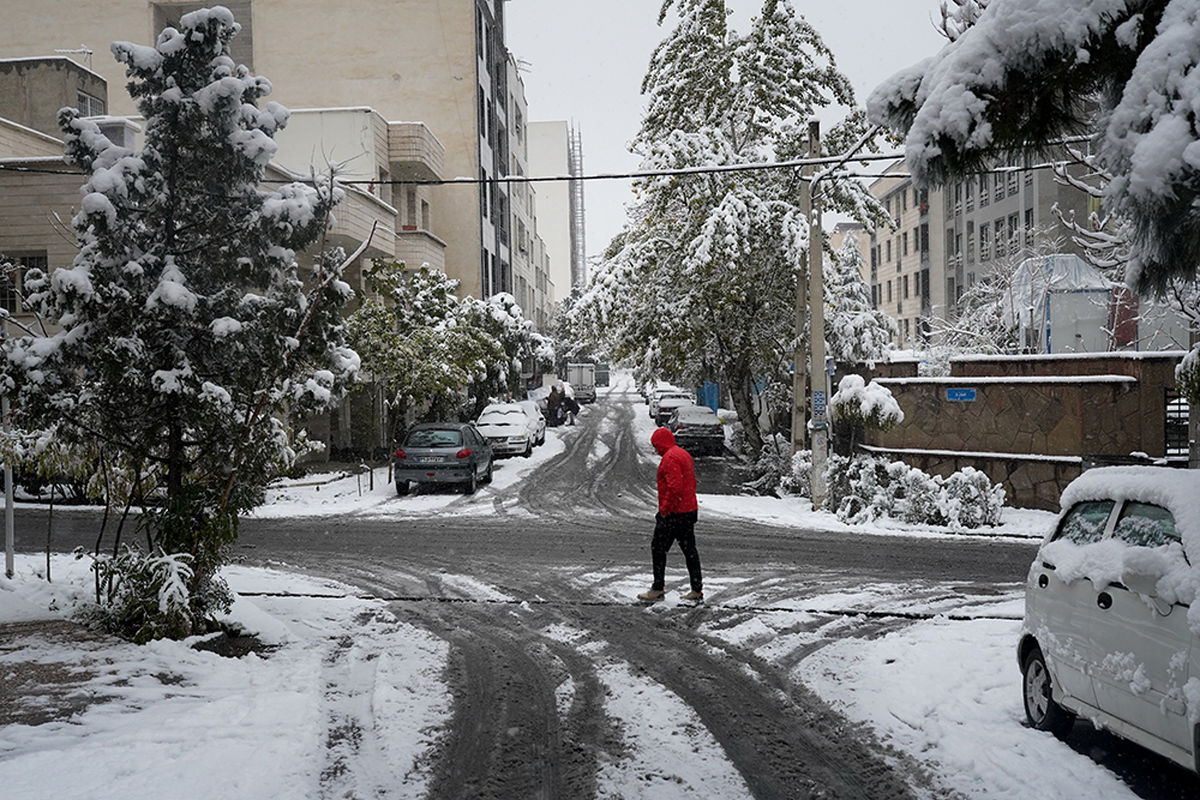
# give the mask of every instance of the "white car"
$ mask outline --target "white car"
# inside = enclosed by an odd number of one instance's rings
[[[528,458],[538,437],[536,421],[529,416],[525,408],[516,403],[493,403],[484,408],[475,423],[477,429],[490,443],[494,454],[498,456],[520,454]]]
[[[1200,471],[1159,467],[1110,467],[1088,470],[1065,489],[1058,524],[1042,544],[1027,576],[1025,621],[1017,652],[1022,674],[1024,708],[1031,727],[1063,734],[1078,716],[1200,773],[1200,616],[1190,614],[1200,592]]]
[[[651,396],[649,402],[649,413],[651,418],[658,420],[661,404],[666,399],[689,399],[693,402],[696,400],[694,394],[684,389],[676,387],[659,387]]]
[[[517,405],[524,409],[527,416],[532,422],[530,429],[534,437],[534,445],[539,446],[545,443],[546,420],[536,400],[525,400],[517,401]]]

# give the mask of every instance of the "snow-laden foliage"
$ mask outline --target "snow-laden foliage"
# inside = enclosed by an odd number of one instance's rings
[[[1005,496],[1003,487],[993,483],[981,472],[968,466],[946,477],[933,476],[899,461],[891,462],[879,457],[858,455],[851,457],[833,454],[827,463],[827,484],[829,491],[825,507],[847,524],[863,524],[887,516],[909,523],[967,529],[999,524]],[[782,491],[809,497],[811,481],[803,472],[812,472],[811,457],[803,452],[794,457],[794,474],[779,485]]]
[[[830,416],[834,423],[857,425],[876,430],[886,431],[904,419],[903,412],[887,387],[874,381],[867,384],[860,375],[852,374],[844,377],[839,381],[838,388],[830,400]]]
[[[761,450],[762,438],[752,406],[752,388],[758,380],[786,381],[795,341],[796,286],[805,277],[809,225],[799,206],[798,177],[785,171],[763,171],[649,176],[638,181],[626,228],[609,246],[590,286],[571,310],[582,328],[613,357],[633,366],[639,381],[667,376],[684,383],[713,378],[729,388],[752,452]],[[633,146],[646,170],[755,164],[805,153],[808,120],[819,106],[853,104],[852,90],[816,31],[784,0],[766,0],[745,35],[729,29],[725,0],[666,0],[659,22],[673,15],[678,23],[653,53],[642,87],[648,109]],[[877,210],[867,192],[857,183],[832,188],[828,201],[852,213]],[[863,118],[854,115],[850,124],[861,137]],[[848,135],[832,137],[840,144]]]
[[[1195,111],[1200,99],[1200,0],[994,0],[939,53],[895,75],[875,90],[867,105],[872,119],[905,136],[907,161],[919,182],[934,182],[978,168],[1001,152],[1020,153],[1041,149],[1059,136],[1084,133],[1090,135],[1097,162],[1112,178],[1102,191],[1108,208],[1128,219],[1132,236],[1125,280],[1138,291],[1162,291],[1173,278],[1193,278],[1200,258],[1200,132]]]
[[[193,557],[185,553],[169,555],[158,550],[148,555],[134,547],[124,544],[115,555],[97,554],[91,556],[100,600],[96,613],[105,627],[139,644],[161,638],[183,638],[197,632],[190,594],[194,582]],[[221,587],[222,600],[227,604],[232,599],[227,590]],[[83,557],[82,551],[76,550],[77,557]]]
[[[350,339],[372,380],[384,386],[392,412],[393,434],[415,421],[475,418],[478,406],[493,397],[517,393],[523,361],[550,364],[555,356],[550,341],[536,332],[510,294],[499,294],[485,302],[455,296],[461,283],[426,265],[416,270],[405,270],[401,263],[376,261],[364,274],[371,295],[349,319]]]
[[[851,233],[846,236],[842,247],[835,252],[823,271],[826,304],[825,331],[829,349],[827,353],[839,363],[856,363],[871,362],[883,359],[891,348],[898,331],[896,321],[872,306],[870,288],[863,276],[864,260],[856,236]]]
[[[145,121],[145,143],[139,152],[115,145],[73,108],[59,114],[69,160],[87,175],[74,224],[80,250],[70,267],[28,273],[26,305],[45,326],[6,343],[5,375],[20,425],[28,430],[50,430],[96,458],[90,469],[125,476],[124,495],[147,511],[137,518],[154,549],[191,558],[189,609],[196,624],[221,601],[221,591],[206,591],[226,545],[236,536],[238,516],[261,502],[265,486],[295,458],[288,421],[325,410],[339,398],[358,368],[358,356],[345,345],[339,309],[353,294],[340,275],[344,255],[319,252],[307,277],[301,275],[296,253],[320,243],[341,190],[321,181],[263,189],[264,167],[276,149],[272,137],[287,121],[288,111],[274,102],[260,105],[271,84],[230,60],[229,44],[240,28],[228,10],[218,7],[186,14],[179,30],[165,28],[152,48],[118,41],[111,50],[127,68],[130,90]]]

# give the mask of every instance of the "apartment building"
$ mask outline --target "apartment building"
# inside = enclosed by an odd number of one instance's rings
[[[1013,270],[1021,259],[1039,247],[1065,253],[1078,253],[1079,248],[1065,234],[1053,210],[1054,205],[1081,220],[1088,218],[1089,200],[1085,194],[1055,181],[1052,171],[1020,165],[1001,166],[931,189],[917,188],[908,176],[903,160],[889,165],[884,176],[871,183],[871,193],[882,202],[893,224],[872,234],[870,256],[872,292],[876,307],[893,317],[899,325],[899,348],[918,348],[929,342],[931,319],[953,319],[963,293],[994,271]]]
[[[875,306],[896,320],[899,332],[897,346],[903,349],[918,347],[928,340],[929,320],[934,316],[947,316],[947,299],[944,242],[940,234],[942,223],[941,189],[918,189],[907,176],[904,163],[900,161],[891,165],[886,172],[899,175],[879,178],[871,186],[871,191],[883,204],[892,223],[890,228],[879,230],[872,236],[870,256],[872,295]]]
[[[573,180],[541,183],[538,191],[548,200],[539,207],[539,222],[550,260],[556,301],[561,301],[576,287],[583,287],[588,282],[584,232],[583,181]],[[573,176],[582,174],[582,146],[580,133],[565,120],[536,121],[529,125],[531,170],[537,176]]]
[[[509,59],[504,37],[504,0],[358,0],[352,3],[325,4],[307,0],[222,0],[243,27],[233,44],[233,58],[273,81],[273,99],[293,109],[324,109],[351,106],[373,109],[388,126],[420,123],[444,149],[441,176],[476,178],[479,182],[417,188],[415,198],[403,182],[390,187],[392,202],[399,204],[401,252],[426,261],[430,251],[440,251],[446,273],[462,281],[464,293],[482,296],[515,289],[511,186],[494,181],[510,171],[516,101],[524,107],[524,88]],[[73,55],[114,88],[125,85],[124,69],[107,54],[110,41],[121,40],[150,43],[164,26],[177,24],[180,16],[209,3],[135,0],[41,0],[7,9],[0,31],[0,57],[43,57],[65,48],[94,52]],[[107,99],[108,114],[131,116],[135,110],[125,91],[113,91]],[[412,174],[389,163],[372,178],[400,182]],[[339,148],[333,159],[353,165],[359,153]],[[311,153],[310,166],[323,171],[325,152]],[[380,185],[375,196],[386,203],[388,189]],[[307,172],[305,163],[288,168]]]

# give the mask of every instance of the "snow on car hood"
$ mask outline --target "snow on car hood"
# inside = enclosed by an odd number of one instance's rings
[[[1055,565],[1056,574],[1066,582],[1086,577],[1099,588],[1121,580],[1123,575],[1132,574],[1158,577],[1156,592],[1166,602],[1191,604],[1188,615],[1190,629],[1200,636],[1200,606],[1194,603],[1200,592],[1200,471],[1161,467],[1107,467],[1088,470],[1068,486],[1060,499],[1063,512],[1080,502],[1102,500],[1134,500],[1163,507],[1170,511],[1183,544],[1154,548],[1131,545],[1112,539],[1082,545],[1065,540],[1049,541],[1052,531],[1038,553]],[[1191,554],[1190,564],[1184,552]]]

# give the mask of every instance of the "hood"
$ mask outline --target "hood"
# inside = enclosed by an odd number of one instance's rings
[[[664,454],[667,450],[676,445],[674,437],[671,431],[666,428],[658,428],[653,433],[651,437],[651,443],[660,455]]]

